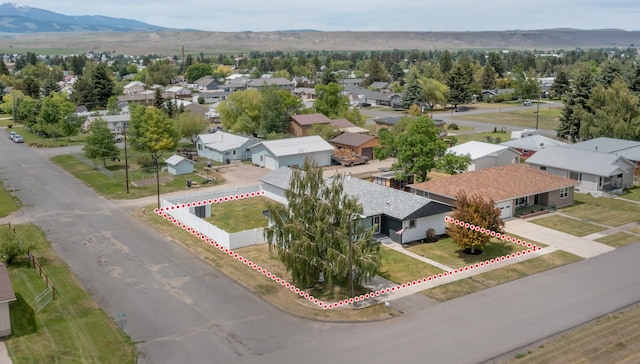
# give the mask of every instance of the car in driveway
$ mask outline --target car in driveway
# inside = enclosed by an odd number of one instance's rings
[[[532,105],[532,101],[530,100],[525,100],[524,102],[523,100],[522,106],[530,106]]]
[[[17,134],[14,135],[12,141],[13,139],[14,143],[24,143],[24,141],[21,135]]]
[[[457,112],[464,112],[469,111],[469,108],[466,106],[458,106],[454,109],[456,113]]]

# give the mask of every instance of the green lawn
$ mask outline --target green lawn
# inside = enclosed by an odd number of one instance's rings
[[[82,145],[87,138],[87,134],[80,134],[69,138],[65,137],[51,138],[43,138],[36,135],[31,132],[26,130],[23,126],[19,126],[11,129],[11,130],[16,132],[22,136],[26,145],[33,145],[31,144],[43,145],[47,147],[58,147],[67,146]]]
[[[23,260],[8,269],[17,299],[11,306],[12,335],[5,341],[13,363],[134,363],[134,348],[130,341],[123,336],[115,324],[80,285],[66,264],[53,252],[43,234],[34,225],[14,225],[18,234],[33,247],[32,252],[38,259],[54,284],[59,297],[54,300],[38,314],[34,312],[34,298],[46,288],[44,282],[35,269]],[[0,229],[8,229],[8,225],[2,225]]]
[[[611,234],[595,240],[595,241],[603,243],[616,248],[624,246],[640,241],[640,237],[623,232],[616,232],[618,233]]]
[[[635,186],[632,188],[626,193],[620,196],[620,197],[640,202],[640,186]]]
[[[0,217],[5,217],[17,210],[21,205],[19,201],[15,197],[11,195],[10,191],[7,191],[4,187],[2,182],[0,179]]]
[[[524,110],[502,112],[499,108],[496,113],[484,114],[477,114],[455,113],[462,119],[486,123],[498,126],[510,125],[525,128],[535,128],[536,124],[536,114],[537,108],[535,104]],[[561,109],[551,108],[545,104],[541,104],[540,107],[538,121],[538,128],[543,129],[556,129],[559,124],[559,118],[561,114]]]
[[[562,209],[563,213],[582,219],[614,227],[620,226],[629,223],[640,221],[640,204],[638,204],[618,199],[604,197],[596,198],[590,195],[576,193],[574,198],[576,202],[575,205]]]
[[[494,239],[484,247],[482,254],[476,255],[465,254],[451,238],[444,238],[435,243],[417,244],[406,248],[414,253],[436,261],[452,268],[457,268],[484,261],[516,252],[526,249],[519,245]]]
[[[70,155],[60,155],[52,158],[52,161],[71,173],[76,177],[101,194],[108,198],[115,199],[134,199],[153,195],[157,194],[154,168],[146,169],[139,168],[130,170],[129,174],[130,186],[128,195],[126,192],[126,182],[123,157],[120,162],[108,162],[108,169],[113,172],[114,178],[111,178],[78,160],[78,159]],[[160,189],[161,194],[175,191],[184,190],[194,191],[198,186],[209,186],[219,184],[224,181],[220,174],[216,174],[216,180],[211,184],[199,184],[190,189],[186,188],[186,181],[190,179],[196,182],[202,182],[204,178],[194,175],[169,176],[164,172],[160,179],[169,178],[173,179],[161,182]],[[144,181],[147,185],[142,185]]]
[[[232,201],[211,205],[211,217],[204,219],[212,224],[229,233],[258,228],[267,226],[267,219],[261,212],[268,209],[269,199],[264,197],[257,197],[253,198]]]
[[[556,230],[580,237],[588,235],[605,230],[606,228],[568,217],[557,215],[531,220],[532,223],[547,227]]]
[[[581,260],[581,258],[572,254],[562,251],[554,251],[554,252],[537,257],[498,269],[482,273],[476,276],[462,279],[421,292],[427,296],[442,302],[469,294],[538,273]]]
[[[438,268],[391,249],[381,246],[382,269],[379,275],[384,278],[394,282],[400,284],[430,276],[444,272]]]

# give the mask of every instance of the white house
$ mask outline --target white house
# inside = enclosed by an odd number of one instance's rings
[[[234,134],[222,131],[216,131],[215,133],[201,134],[196,138],[196,145],[198,156],[222,163],[228,163],[233,160],[248,160],[252,157],[248,148],[256,143],[260,142],[260,139],[251,137]]]
[[[115,134],[123,133],[127,128],[131,118],[131,116],[128,112],[123,114],[113,115],[93,115],[87,118],[84,123],[83,128],[84,130],[88,130],[91,124],[98,119],[106,122],[110,130]]]
[[[123,87],[124,91],[123,93],[126,95],[134,94],[143,92],[144,91],[146,86],[143,82],[139,81],[132,81]]]
[[[193,173],[194,169],[194,162],[181,156],[177,155],[174,155],[169,158],[165,160],[167,167],[167,172],[174,175],[180,175]]]
[[[452,153],[458,155],[469,155],[471,158],[471,163],[467,170],[470,171],[515,163],[519,162],[520,153],[510,147],[494,144],[475,141],[471,141],[469,142],[454,146],[447,149],[447,153]]]
[[[582,150],[566,146],[545,148],[532,155],[526,162],[532,167],[581,182],[576,188],[576,192],[589,193],[597,196],[606,193],[619,193],[633,185],[635,164],[622,156],[598,152],[591,150]]]
[[[313,161],[318,166],[327,166],[331,164],[331,153],[334,147],[319,136],[307,136],[305,137],[291,138],[285,139],[264,141],[256,144],[250,147],[252,164],[262,167],[275,170],[282,166],[302,166],[307,158]]]
[[[0,264],[0,337],[3,337],[11,335],[11,330],[10,309],[9,307],[10,303],[15,302],[16,298],[8,272],[6,267],[4,264]]]

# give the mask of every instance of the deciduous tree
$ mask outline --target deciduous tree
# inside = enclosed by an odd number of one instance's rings
[[[182,137],[189,139],[191,143],[195,145],[195,143],[197,136],[205,131],[208,123],[203,116],[193,114],[189,112],[185,112],[180,114],[177,119],[178,128]]]
[[[232,132],[249,134],[257,137],[260,131],[261,115],[261,103],[262,103],[260,91],[251,89],[232,93],[229,97],[218,106],[218,110],[221,121],[225,129]]]
[[[452,175],[461,173],[466,171],[471,163],[471,158],[469,154],[463,155],[459,155],[452,153],[446,153],[437,159],[437,163],[438,169],[443,171],[448,174]]]
[[[319,283],[331,286],[334,282],[345,283],[349,281],[350,272],[349,256],[352,251],[353,270],[352,275],[354,283],[359,284],[372,278],[378,273],[381,267],[381,259],[378,245],[372,239],[373,229],[364,227],[356,217],[362,214],[362,207],[356,198],[346,195],[343,191],[344,176],[340,175],[326,181],[323,178],[322,171],[307,160],[301,171],[294,170],[288,189],[285,193],[288,205],[272,203],[269,208],[272,225],[265,229],[265,236],[270,248],[276,251],[280,260],[291,274],[294,282],[304,287],[310,287]]]
[[[89,136],[87,137],[84,149],[88,158],[93,159],[102,159],[104,167],[106,167],[106,162],[107,158],[114,158],[118,157],[120,152],[116,145],[113,134],[109,128],[107,122],[97,118],[89,127]]]
[[[488,200],[479,195],[475,194],[471,196],[467,196],[465,192],[459,192],[456,197],[456,208],[451,217],[455,219],[499,233],[503,232],[504,223],[500,217],[500,209],[496,207],[493,200]],[[475,254],[475,249],[483,249],[486,244],[490,241],[490,235],[474,230],[469,229],[459,225],[449,224],[447,227],[447,233],[458,245],[462,249],[468,250],[471,254]]]
[[[316,111],[325,115],[330,118],[334,118],[342,114],[348,107],[349,100],[346,96],[342,95],[342,86],[336,83],[332,82],[326,85],[316,85],[315,89],[317,98],[314,104]]]

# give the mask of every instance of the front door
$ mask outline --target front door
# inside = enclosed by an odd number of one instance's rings
[[[373,222],[374,232],[375,234],[379,234],[381,230],[381,216],[379,215],[375,216],[373,216]]]

